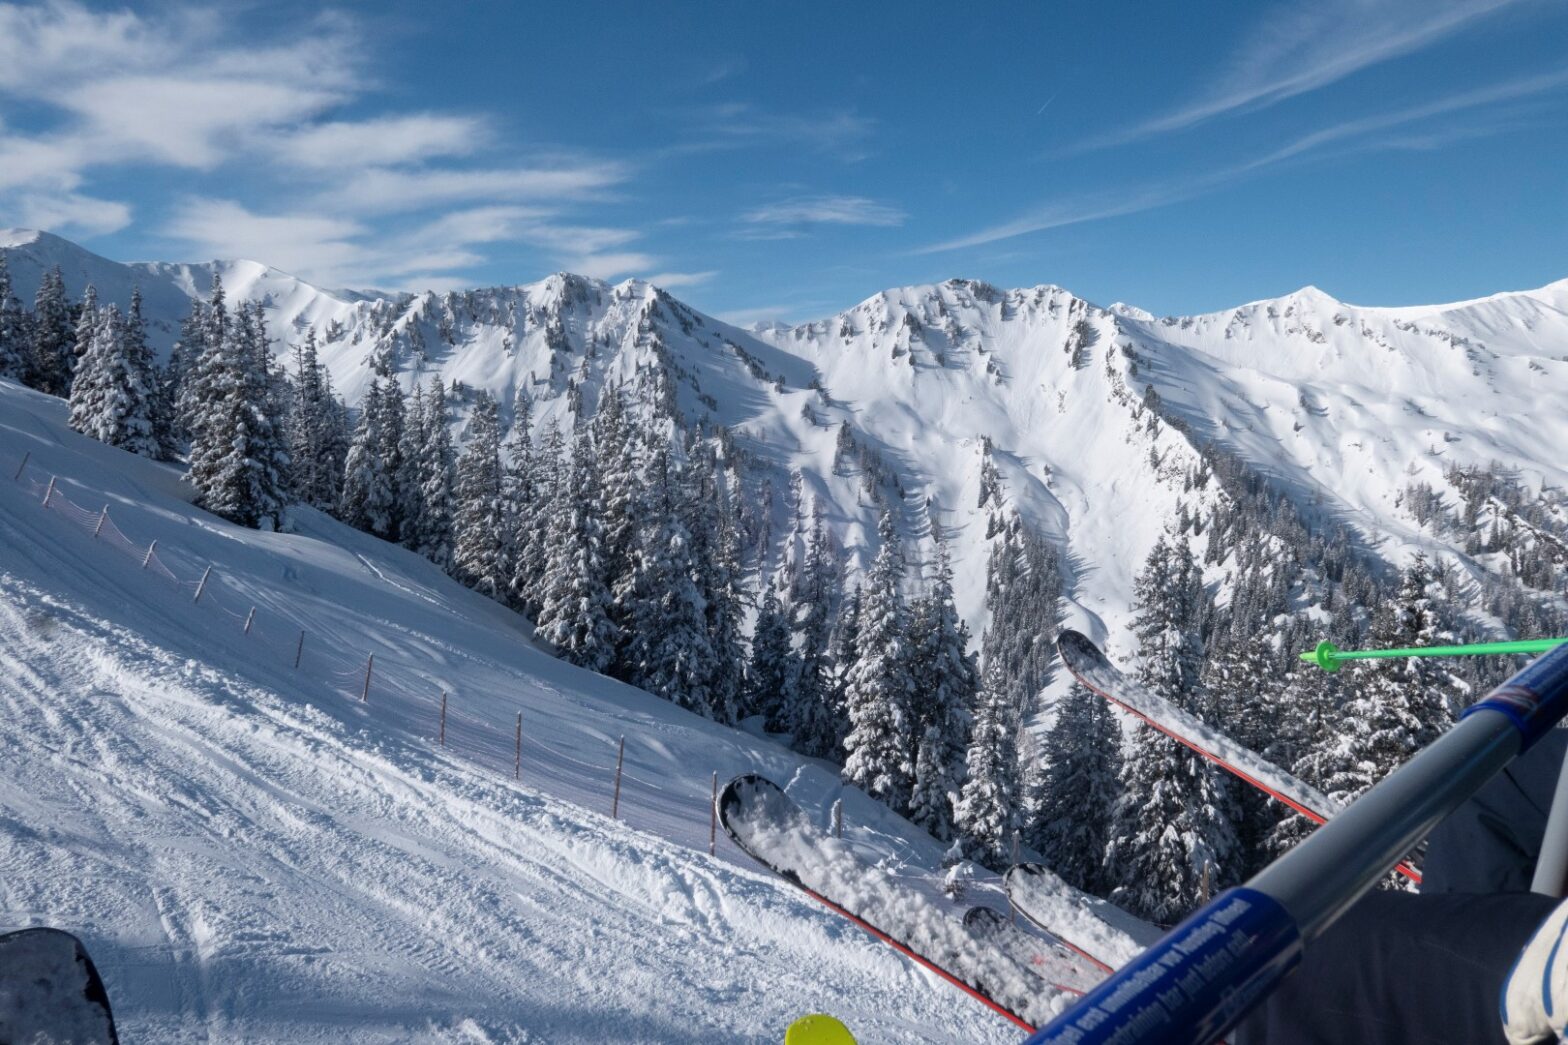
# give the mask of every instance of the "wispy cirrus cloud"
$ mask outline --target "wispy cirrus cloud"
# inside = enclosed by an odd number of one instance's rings
[[[1563,95],[1568,89],[1568,69],[1513,79],[1474,89],[1453,93],[1432,101],[1336,123],[1299,136],[1273,149],[1246,160],[1188,176],[1047,201],[1010,220],[918,249],[915,253],[933,253],[983,245],[1031,233],[1141,212],[1203,196],[1240,180],[1293,161],[1337,153],[1437,148],[1456,141],[1496,134],[1515,125],[1502,119],[1507,106]],[[1433,126],[1425,126],[1435,119],[1475,113],[1472,123],[1452,120]]]
[[[1425,49],[1507,8],[1523,6],[1529,0],[1424,0],[1416,5],[1401,0],[1295,0],[1269,8],[1256,28],[1244,39],[1210,85],[1190,99],[1158,115],[1089,139],[1069,151],[1099,149],[1184,130],[1217,118],[1262,109],[1298,95],[1320,89],[1369,68]]]

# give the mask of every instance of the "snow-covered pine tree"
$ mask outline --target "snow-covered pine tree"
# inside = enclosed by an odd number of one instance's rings
[[[1104,699],[1075,683],[1059,705],[1053,724],[1045,736],[1040,761],[1039,795],[1032,811],[1033,823],[1025,838],[1045,857],[1047,864],[1068,883],[1093,894],[1109,890],[1104,875],[1105,854],[1121,784],[1122,760],[1122,733],[1114,711]]]
[[[835,691],[833,673],[833,626],[842,596],[842,566],[819,507],[815,510],[800,583],[800,594],[793,622],[800,666],[795,692],[796,702],[788,721],[795,749],[813,757],[840,758],[841,743],[849,728]]]
[[[303,502],[324,511],[336,510],[342,493],[351,436],[345,407],[332,390],[330,374],[319,362],[317,342],[313,329],[308,329],[305,340],[295,349],[296,373],[292,391],[294,402],[290,417],[290,440],[296,496]]]
[[[1122,773],[1123,793],[1117,805],[1106,861],[1108,881],[1116,884],[1112,896],[1133,911],[1155,921],[1170,921],[1198,903],[1205,866],[1217,888],[1232,878],[1238,861],[1233,802],[1225,783],[1207,763],[1177,743],[1146,726],[1137,730]],[[1204,651],[1198,628],[1206,608],[1201,573],[1184,538],[1173,542],[1160,538],[1135,582],[1137,614],[1132,627],[1140,642],[1139,678],[1159,696],[1191,712],[1201,704],[1200,672]]]
[[[1344,803],[1352,800],[1437,738],[1452,722],[1450,687],[1453,678],[1440,660],[1410,658],[1352,664],[1352,697],[1343,708],[1340,737],[1325,741],[1338,750],[1322,753],[1335,767],[1324,785],[1330,796]],[[1453,642],[1445,607],[1433,597],[1431,570],[1424,555],[1418,554],[1403,574],[1397,594],[1376,609],[1366,644],[1371,648],[1395,648]]]
[[[73,332],[71,338],[71,353],[69,363],[70,380],[67,384],[66,397],[69,398],[69,386],[74,380],[82,357],[92,345],[98,326],[105,319],[106,311],[99,306],[95,285],[87,284],[81,300],[73,309]]]
[[[137,284],[133,288],[123,328],[123,335],[128,382],[137,389],[134,408],[129,416],[138,418],[128,428],[135,429],[145,420],[148,434],[126,447],[134,452],[160,460],[173,460],[175,452],[171,407],[163,395],[161,378],[152,349],[147,339],[146,319],[143,313],[143,296]]]
[[[890,513],[884,512],[879,523],[880,549],[865,580],[859,615],[856,659],[849,673],[845,699],[850,730],[844,742],[846,757],[842,776],[845,782],[858,787],[900,812],[907,811],[914,768],[915,742],[912,717],[913,683],[903,587],[905,563],[901,544]]]
[[[390,541],[401,541],[409,497],[406,484],[410,478],[404,460],[404,434],[406,411],[405,396],[394,375],[383,380],[381,393],[374,406],[380,411],[375,425],[376,441],[373,451],[389,486],[389,498],[386,508],[386,524],[384,530],[372,530],[376,535]],[[367,400],[366,411],[371,408]]]
[[[503,452],[502,489],[503,505],[503,565],[507,583],[507,602],[529,613],[526,597],[527,579],[522,575],[521,566],[534,539],[530,523],[538,499],[537,454],[532,439],[532,405],[528,398],[519,396],[514,405],[513,422]]]
[[[71,392],[69,422],[73,429],[106,443],[147,457],[157,457],[161,449],[152,415],[156,393],[155,380],[145,341],[133,352],[129,323],[112,304],[92,321],[79,324],[79,329],[90,332],[87,347],[79,358]]]
[[[434,377],[423,400],[422,423],[417,455],[418,511],[412,540],[414,550],[445,570],[451,570],[454,554],[455,454],[450,431],[450,414],[444,386],[439,377]],[[503,490],[503,537],[505,537],[505,507]]]
[[[691,495],[687,500],[688,529],[691,533],[698,591],[703,603],[706,636],[711,658],[707,684],[711,714],[715,720],[729,723],[739,720],[745,665],[745,651],[742,630],[745,597],[737,496],[738,478],[721,472],[715,448],[699,443],[692,451]]]
[[[372,379],[361,404],[360,413],[345,459],[343,480],[338,500],[337,515],[348,525],[384,538],[390,531],[394,490],[378,451],[382,441],[379,425],[385,414],[380,402],[386,392],[380,379]]]
[[[943,841],[952,837],[954,801],[963,783],[969,709],[974,706],[980,676],[968,651],[969,631],[955,609],[950,560],[945,542],[937,541],[937,569],[929,594],[921,601],[913,637],[914,677],[918,680],[914,708],[917,749],[909,818]]]
[[[745,715],[761,715],[768,730],[779,733],[790,726],[785,712],[794,702],[793,692],[799,668],[791,642],[788,607],[782,600],[782,579],[776,574],[765,588],[757,613],[751,645],[751,654],[746,672],[742,704]]]
[[[5,256],[0,254],[0,377],[23,380],[27,375],[31,350],[28,322],[20,302],[14,294],[12,281]]]
[[[195,442],[197,429],[215,392],[209,383],[215,372],[205,364],[221,347],[227,334],[229,319],[221,277],[215,271],[210,299],[204,304],[196,303],[183,325],[180,340],[176,346],[174,395],[177,436],[187,442]]]
[[[396,514],[399,518],[399,542],[411,549],[417,548],[419,523],[423,510],[422,500],[421,465],[425,440],[428,434],[424,391],[416,382],[404,402],[405,409],[398,453],[398,467],[394,483],[398,498]]]
[[[998,871],[1009,863],[1018,824],[1018,812],[1022,796],[1017,746],[1018,720],[1006,690],[1000,663],[988,663],[975,700],[967,758],[967,768],[956,811],[956,825],[966,857]]]
[[[566,494],[565,485],[570,476],[565,456],[564,438],[558,422],[553,419],[546,425],[540,444],[532,453],[532,497],[519,502],[525,507],[515,524],[522,536],[513,563],[512,591],[523,612],[537,618],[541,606],[549,555],[549,528],[558,503]]]
[[[192,442],[188,477],[197,488],[201,506],[243,525],[270,530],[281,524],[289,487],[286,434],[275,418],[281,415],[260,305],[239,310],[214,348],[210,343],[198,367],[198,380],[211,396],[192,427]]]
[[[55,266],[44,274],[35,295],[30,326],[31,341],[25,383],[47,394],[63,397],[69,393],[75,351],[72,312],[59,266]]]
[[[590,428],[582,426],[577,433],[565,482],[558,488],[546,534],[546,565],[542,582],[536,636],[552,644],[563,659],[597,672],[609,667],[616,649],[616,628],[609,616],[610,595],[604,574],[600,491],[597,479],[597,466]],[[665,674],[666,664],[650,665],[650,680],[665,688],[660,694],[674,700],[681,696],[683,680]]]
[[[505,536],[502,528],[505,522],[500,453],[500,427],[497,404],[488,393],[481,391],[477,396],[469,427],[468,440],[458,459],[456,475],[456,507],[453,525],[455,540],[452,571],[459,580],[493,599],[504,602],[508,577],[503,577]]]

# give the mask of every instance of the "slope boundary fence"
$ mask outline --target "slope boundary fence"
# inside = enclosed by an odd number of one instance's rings
[[[190,612],[225,621],[260,656],[298,677],[298,692],[308,700],[312,692],[358,704],[365,712],[471,764],[579,807],[592,809],[671,842],[752,869],[753,865],[716,826],[713,793],[717,780],[704,771],[698,780],[648,780],[625,767],[626,752],[639,744],[635,732],[607,740],[597,759],[591,750],[570,754],[544,743],[528,731],[527,709],[519,707],[500,713],[493,702],[489,713],[465,707],[454,689],[376,662],[375,651],[351,652],[313,636],[307,623],[273,605],[259,605],[229,583],[220,564],[198,560],[156,537],[141,543],[121,531],[107,504],[96,510],[76,505],[61,488],[62,480],[33,464],[28,453],[11,476],[36,501],[39,509],[64,517],[98,546],[117,553],[144,583],[160,585],[188,595]]]

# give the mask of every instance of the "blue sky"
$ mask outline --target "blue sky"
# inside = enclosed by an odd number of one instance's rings
[[[394,1],[325,9],[315,4],[97,6],[0,3],[0,223],[49,228],[120,260],[253,256],[322,284],[404,289],[526,282],[563,268],[605,278],[650,277],[702,309],[738,321],[825,316],[888,286],[969,276],[1012,287],[1055,282],[1104,305],[1120,299],[1163,313],[1208,311],[1314,284],[1343,299],[1364,304],[1434,303],[1568,278],[1568,6],[1557,0],[1284,0],[1232,3],[530,3]]]

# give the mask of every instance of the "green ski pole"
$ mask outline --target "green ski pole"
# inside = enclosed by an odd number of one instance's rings
[[[1326,672],[1334,673],[1345,661],[1390,658],[1544,653],[1568,641],[1568,637],[1546,639],[1505,641],[1429,647],[1376,650],[1340,651],[1332,642],[1324,640],[1313,650],[1301,653],[1298,657],[1305,662],[1315,664]]]

